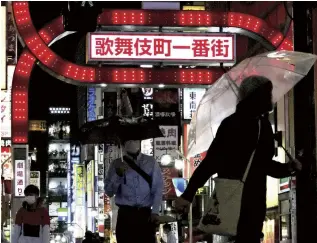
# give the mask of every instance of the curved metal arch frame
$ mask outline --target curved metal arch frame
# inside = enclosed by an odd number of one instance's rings
[[[53,43],[61,38],[66,36],[65,33],[62,22],[62,17],[57,18],[44,27],[37,33],[29,16],[23,19],[19,19],[17,15],[18,9],[13,8],[15,14],[14,14],[16,26],[19,33],[19,37],[25,46],[25,47],[18,61],[14,74],[12,88],[12,138],[13,144],[24,144],[28,142],[28,88],[31,72],[36,62],[46,71],[55,77],[63,81],[78,85],[82,82],[75,81],[66,77],[62,73],[57,73],[52,70],[39,59],[40,55],[41,54],[32,52],[30,46],[33,41],[38,38],[42,42],[44,43],[47,48]],[[248,30],[244,30],[238,27],[234,28],[232,26],[230,31],[248,36],[262,42],[265,38]],[[28,3],[19,3],[19,4],[27,8],[27,10],[20,10],[20,12],[28,12]],[[269,40],[263,44],[273,50],[274,50],[274,44],[269,45]],[[35,31],[37,36],[30,40],[26,39]],[[30,24],[22,23],[28,20],[32,23]],[[31,33],[25,33],[31,28]],[[86,82],[87,85],[91,85],[91,82]]]

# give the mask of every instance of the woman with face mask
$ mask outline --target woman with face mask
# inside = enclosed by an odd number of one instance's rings
[[[12,243],[49,243],[49,230],[50,221],[48,212],[43,206],[42,208],[41,200],[39,197],[39,188],[33,185],[30,185],[25,188],[24,192],[25,196],[25,200],[16,215],[13,235],[12,239]]]

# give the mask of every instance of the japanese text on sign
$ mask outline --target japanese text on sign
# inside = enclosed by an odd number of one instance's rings
[[[227,62],[233,62],[235,58],[235,46],[234,42],[235,38],[233,34],[227,35],[221,34],[199,35],[190,36],[190,35],[154,34],[147,35],[145,34],[136,35],[132,34],[111,34],[107,33],[103,34],[98,34],[90,33],[89,60],[120,60],[124,59],[155,60],[173,60],[186,61],[193,60]]]
[[[201,100],[206,90],[202,88],[184,88],[183,93],[183,118],[186,119],[192,119],[193,115],[196,111]]]
[[[164,137],[156,138],[154,140],[154,154],[156,161],[160,162],[162,156],[167,154],[173,157],[174,159],[177,158],[177,154],[175,150],[179,149],[178,148],[178,126],[160,126],[160,128]]]
[[[23,160],[16,160],[15,163],[15,196],[18,197],[24,197],[25,181],[25,161]]]

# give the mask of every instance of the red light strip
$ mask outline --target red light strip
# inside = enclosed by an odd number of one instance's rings
[[[272,43],[273,46],[278,47],[283,39],[283,36],[281,32],[269,26],[264,20],[254,16],[242,13],[234,12],[221,12],[199,11],[190,11],[142,10],[105,10],[98,18],[98,24],[107,26],[118,25],[155,26],[159,26],[180,27],[184,26],[189,27],[210,27],[214,26],[221,27],[235,27],[247,30],[255,33],[263,37],[267,40]],[[292,41],[287,38],[285,45],[282,43],[280,50],[293,50]]]
[[[51,41],[64,32],[61,16],[42,29],[37,33],[33,25],[30,14],[28,2],[15,2],[13,5],[13,11],[19,33],[29,50],[24,50],[17,64],[13,80],[12,95],[12,139],[15,144],[24,143],[28,143],[28,86],[31,72],[37,59],[45,66],[53,71],[57,74],[74,81],[97,84],[107,80],[111,83],[128,83],[157,84],[161,83],[168,84],[211,84],[222,75],[222,70],[218,69],[152,69],[130,68],[109,68],[105,67],[99,68],[82,66],[68,62],[51,51],[48,45]],[[230,27],[252,28],[250,23],[255,17],[246,15],[237,16],[236,13],[228,13],[223,15],[223,19],[219,18],[219,13],[213,14],[203,11],[188,11],[184,12],[180,11],[164,11],[164,15],[154,19],[152,15],[158,11],[143,11],[138,10],[130,11],[114,11],[105,11],[99,18],[99,23],[106,25],[118,25],[122,24],[145,25],[157,25],[157,23],[150,21],[161,21],[161,25],[171,26],[167,16],[180,17],[174,24],[180,26],[197,26],[196,16],[198,21],[202,21],[200,13],[205,13],[205,24],[211,25],[213,23],[219,26],[225,22],[225,18],[231,17]],[[270,30],[268,38],[276,47],[281,38],[279,32]],[[258,34],[262,35],[269,30],[262,27],[266,24],[262,19],[253,26],[254,33],[258,29],[263,30]],[[286,38],[279,49],[293,49],[293,43]],[[139,23],[134,23],[133,13],[140,13]],[[117,18],[112,18],[110,23],[105,16],[111,12],[114,17],[118,13]],[[124,16],[126,13],[131,15],[130,19],[125,19],[119,15]],[[150,12],[148,16],[143,16],[142,12]],[[242,17],[248,16],[248,19],[241,20]],[[208,23],[208,14],[210,14],[210,20]],[[242,25],[246,20],[246,26]],[[258,28],[259,25],[263,26]],[[198,14],[198,16],[192,14]]]
[[[62,76],[72,81],[96,84],[104,83],[106,79],[108,83],[120,83],[143,84],[158,84],[163,83],[168,85],[187,84],[205,85],[212,84],[219,76],[223,72],[214,72],[215,69],[196,69],[195,72],[201,73],[196,75],[192,75],[193,70],[183,69],[161,69],[121,68],[93,67],[83,66],[69,62],[65,60],[56,54],[49,48],[45,42],[50,36],[60,32],[61,35],[64,31],[61,27],[62,25],[62,19],[58,18],[52,27],[39,31],[44,37],[40,37],[33,26],[28,6],[28,2],[14,2],[13,7],[15,19],[17,24],[17,28],[26,45],[31,52],[45,67]]]

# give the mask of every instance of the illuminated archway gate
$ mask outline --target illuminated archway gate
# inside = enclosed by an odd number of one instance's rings
[[[56,19],[37,32],[32,22],[28,2],[13,2],[13,12],[17,29],[22,43],[25,47],[16,66],[12,87],[12,144],[28,144],[28,87],[31,72],[37,60],[42,68],[60,80],[78,85],[97,85],[102,83],[113,84],[130,84],[147,85],[163,83],[167,85],[210,85],[220,77],[223,72],[220,68],[202,69],[196,69],[166,68],[158,69],[95,67],[83,66],[66,61],[55,53],[49,47],[50,43],[65,32],[62,21],[62,16]],[[140,10],[105,10],[98,18],[98,24],[105,26],[122,26],[126,25],[141,26],[194,27],[222,27],[223,32],[240,33],[260,41],[267,49],[293,50],[293,42],[286,38],[277,30],[267,25],[265,21],[254,16],[237,12],[214,13],[206,11],[162,11]]]

